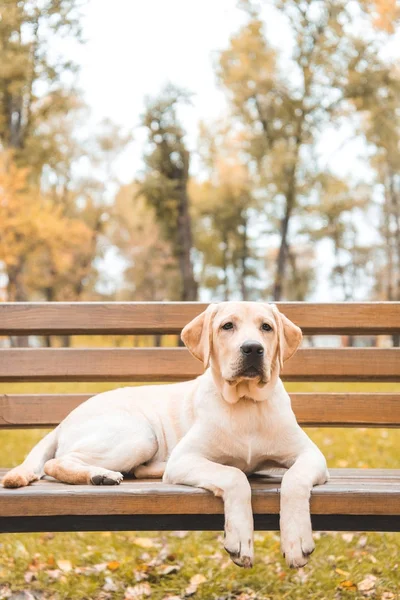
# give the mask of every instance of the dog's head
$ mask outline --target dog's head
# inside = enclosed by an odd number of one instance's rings
[[[278,310],[276,306],[272,304],[253,302],[223,302],[219,304],[212,304],[202,313],[185,326],[182,332],[182,339],[189,351],[207,367],[211,363],[214,374],[221,378],[221,382],[235,387],[247,381],[247,389],[261,388],[270,382],[272,376],[282,370],[284,362],[294,354],[299,346],[302,338],[301,330]],[[250,397],[257,399],[261,395],[253,393]],[[231,402],[234,395],[230,394]]]

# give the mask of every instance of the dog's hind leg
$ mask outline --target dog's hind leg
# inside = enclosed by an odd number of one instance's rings
[[[58,427],[39,441],[37,445],[32,449],[22,464],[9,471],[4,477],[2,481],[3,486],[7,488],[16,488],[26,486],[42,477],[44,465],[50,458],[54,457],[57,447]]]
[[[123,475],[119,472],[88,464],[80,457],[72,454],[49,460],[44,466],[45,473],[64,483],[73,484],[113,485],[117,485],[123,480]]]
[[[103,435],[99,435],[98,439],[92,436],[80,439],[75,448],[70,448],[64,453],[44,464],[44,472],[62,482],[72,484],[115,485],[120,483],[123,478],[122,473],[130,473],[139,466],[150,461],[157,451],[158,447],[157,441],[153,431],[145,423],[140,426],[124,432],[122,428],[119,436],[117,427],[110,427],[109,432],[105,431]]]

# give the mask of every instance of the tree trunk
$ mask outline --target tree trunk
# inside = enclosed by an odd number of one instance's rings
[[[229,301],[229,289],[228,266],[228,255],[227,257],[228,249],[228,241],[227,236],[225,230],[223,233],[223,240],[222,263],[223,275],[224,297],[224,301]]]
[[[178,258],[179,268],[181,275],[182,288],[181,293],[181,301],[195,301],[197,298],[197,284],[194,277],[191,257],[191,253],[193,245],[192,239],[191,220],[189,212],[189,198],[188,198],[186,181],[180,182],[179,197],[178,232]]]
[[[275,301],[279,301],[282,299],[284,282],[285,282],[286,268],[288,256],[288,232],[290,219],[293,211],[295,200],[295,196],[294,181],[292,180],[288,194],[286,196],[285,214],[281,222],[281,241],[277,259],[276,271],[273,296]],[[294,171],[292,175],[293,180],[295,176]]]
[[[398,200],[398,196],[395,185],[395,176],[392,170],[390,170],[389,179],[389,184],[390,202],[394,219],[395,228],[394,237],[395,238],[396,258],[397,267],[396,271],[394,284],[395,290],[395,299],[400,301],[400,204]]]
[[[241,263],[241,279],[240,283],[241,291],[241,297],[244,302],[248,300],[247,275],[248,244],[247,227],[247,219],[245,218],[243,222],[243,228],[242,245],[240,261]]]

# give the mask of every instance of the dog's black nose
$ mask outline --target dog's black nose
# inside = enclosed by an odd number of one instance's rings
[[[252,355],[258,355],[260,356],[264,354],[264,349],[262,345],[258,342],[256,341],[248,340],[243,343],[240,347],[241,353],[247,356]]]

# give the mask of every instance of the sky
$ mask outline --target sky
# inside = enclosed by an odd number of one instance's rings
[[[113,0],[91,0],[88,4],[83,25],[86,42],[78,58],[81,65],[80,84],[93,115],[93,121],[109,118],[134,133],[134,142],[118,164],[118,173],[123,180],[129,181],[141,167],[141,155],[143,148],[143,132],[137,128],[143,110],[145,97],[157,94],[166,82],[172,82],[193,92],[192,105],[182,111],[182,118],[188,134],[188,144],[194,148],[199,119],[212,119],[224,112],[225,104],[224,94],[217,87],[213,67],[218,51],[227,46],[230,36],[243,22],[244,13],[236,8],[236,0]]]
[[[113,166],[120,183],[129,183],[140,173],[145,132],[139,126],[146,96],[157,94],[166,82],[171,82],[185,88],[193,93],[191,106],[181,109],[180,117],[187,132],[187,142],[190,149],[195,151],[199,120],[211,121],[227,112],[226,97],[216,82],[215,67],[219,52],[228,46],[229,39],[246,19],[245,13],[237,7],[237,0],[89,0],[84,12],[83,33],[86,43],[80,47],[75,58],[81,67],[79,83],[92,116],[88,127],[95,131],[97,123],[107,118],[120,125],[124,130],[133,134],[133,141]],[[366,146],[359,137],[347,142],[349,131],[331,128],[322,136],[318,150],[323,165],[341,176],[355,178],[361,181],[370,179],[372,173],[365,166]],[[329,245],[322,243],[318,249],[319,283],[313,299],[332,301],[332,291],[328,281],[328,274],[332,265],[332,255]],[[268,37],[276,47],[285,52],[290,51],[290,39],[279,14],[269,12],[264,14]],[[110,255],[104,266],[112,272],[116,270],[115,258]]]
[[[246,20],[246,14],[237,7],[237,0],[89,0],[84,14],[83,31],[86,42],[79,50],[77,59],[81,66],[80,85],[92,114],[92,126],[107,117],[134,134],[134,141],[118,162],[116,169],[121,180],[128,183],[142,166],[141,155],[143,150],[144,132],[138,127],[146,96],[156,95],[166,82],[171,82],[192,92],[192,105],[181,110],[181,117],[188,135],[188,146],[195,150],[199,120],[210,121],[227,112],[226,97],[216,82],[215,67],[219,52],[227,47],[230,38]],[[345,145],[346,131],[331,130],[319,146],[324,162],[341,172],[347,171],[351,162],[354,173],[354,158],[366,150],[359,139]],[[283,20],[275,13],[270,12],[266,15],[266,28],[269,39],[283,51],[290,49],[290,39]],[[356,168],[362,169],[362,160]]]

